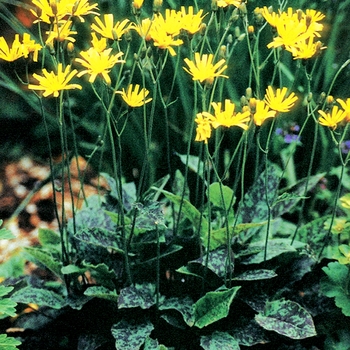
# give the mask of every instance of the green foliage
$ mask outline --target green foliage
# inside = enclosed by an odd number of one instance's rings
[[[349,267],[341,264],[337,262],[331,262],[325,267],[323,269],[327,276],[322,278],[321,283],[321,290],[323,294],[330,298],[334,297],[336,306],[340,308],[345,316],[350,316],[350,301],[349,288],[350,278]]]
[[[0,334],[0,348],[3,350],[13,350],[18,349],[17,346],[18,346],[22,343],[20,341],[15,339],[11,337],[9,337],[5,334]]]
[[[297,303],[287,300],[282,299],[266,303],[263,313],[260,313],[255,316],[255,319],[264,329],[276,332],[292,339],[302,339],[315,336],[316,332],[312,317],[309,312],[308,312]]]

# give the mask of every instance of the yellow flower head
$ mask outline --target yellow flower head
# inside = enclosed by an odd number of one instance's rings
[[[152,27],[151,34],[151,36],[154,42],[153,45],[162,49],[167,49],[171,55],[171,56],[175,56],[177,54],[172,46],[179,46],[183,44],[183,41],[180,39],[174,39],[174,37],[170,35],[158,28],[157,29]]]
[[[166,9],[165,12],[165,17],[163,17],[161,13],[157,14],[154,19],[154,28],[157,28],[157,31],[165,31],[168,35],[173,36],[175,36],[179,34],[182,27],[181,14],[182,13],[172,9]]]
[[[224,59],[222,59],[214,65],[212,62],[214,57],[213,54],[203,54],[201,58],[200,55],[197,51],[194,58],[194,63],[186,57],[184,61],[188,65],[189,69],[185,67],[184,68],[186,72],[193,76],[193,80],[198,80],[202,83],[203,82],[212,83],[215,77],[220,77],[229,78],[225,75],[222,75],[223,71],[227,68],[227,66]]]
[[[198,113],[196,117],[195,121],[197,124],[195,141],[203,141],[208,144],[208,140],[211,136],[211,123],[209,119],[202,114],[204,113]]]
[[[321,42],[320,41],[314,42],[314,37],[309,37],[308,39],[296,43],[292,46],[285,46],[286,50],[291,52],[293,56],[294,59],[308,59],[313,57],[322,50],[326,48],[327,47],[323,47]]]
[[[30,53],[33,53],[33,61],[36,62],[37,62],[38,58],[38,53],[42,48],[42,46],[31,39],[30,34],[26,33],[23,34],[22,46],[23,54],[26,59]]]
[[[114,40],[121,40],[122,35],[132,26],[129,25],[128,27],[128,25],[130,21],[128,19],[124,19],[122,22],[118,21],[115,25],[114,22],[114,18],[113,14],[105,14],[103,18],[104,18],[104,24],[101,20],[100,17],[96,16],[94,20],[96,22],[91,25],[91,29],[95,31],[104,37],[107,38]]]
[[[150,32],[151,34],[151,29],[153,25],[153,22],[148,18],[146,18],[142,20],[141,23],[132,28],[135,29],[139,35],[147,41],[148,41],[152,39]]]
[[[294,105],[298,98],[297,97],[293,92],[287,97],[286,96],[287,90],[286,86],[281,89],[277,89],[276,94],[272,88],[273,87],[269,86],[266,90],[265,101],[268,106],[273,110],[277,111],[278,112],[288,112]]]
[[[66,40],[70,42],[75,42],[75,37],[74,39],[71,35],[77,34],[77,32],[71,30],[72,25],[72,21],[70,20],[66,21],[64,20],[58,23],[54,24],[52,29],[49,31],[45,33],[49,35],[45,43],[48,44],[52,43],[55,40],[61,42],[65,41]]]
[[[350,193],[348,193],[346,194],[340,198],[339,199],[341,206],[346,209],[350,209]]]
[[[270,107],[266,105],[265,101],[261,100],[256,100],[255,103],[255,111],[251,111],[253,112],[253,116],[254,122],[257,126],[261,126],[267,118],[274,118],[276,115],[276,111],[268,109]]]
[[[347,98],[346,101],[343,100],[339,98],[336,101],[340,104],[346,114],[345,120],[346,119],[349,123],[350,121],[350,98]]]
[[[92,46],[95,50],[99,52],[103,52],[107,47],[107,39],[103,37],[100,40],[97,36],[96,33],[92,32],[92,41],[91,39]]]
[[[245,130],[249,129],[247,124],[250,120],[250,111],[246,111],[241,113],[235,113],[235,104],[228,99],[225,100],[224,110],[222,110],[222,103],[220,102],[217,103],[215,102],[212,103],[212,107],[214,108],[214,116],[208,113],[204,112],[202,113],[208,117],[212,125],[215,129],[221,126],[228,127],[235,126],[239,126]]]
[[[64,90],[75,89],[82,89],[81,85],[75,84],[69,84],[70,80],[77,74],[77,70],[72,70],[71,72],[71,67],[68,65],[63,72],[63,66],[60,62],[57,67],[57,74],[53,71],[49,72],[45,69],[42,70],[43,76],[34,73],[33,76],[39,83],[39,85],[29,84],[28,88],[32,90],[40,90],[44,91],[42,96],[46,97],[52,94],[55,98],[59,96],[60,91]]]
[[[145,99],[149,95],[149,91],[145,88],[140,89],[140,85],[136,83],[134,87],[133,84],[130,84],[126,91],[123,87],[122,91],[116,91],[116,94],[120,94],[125,102],[127,104],[131,107],[140,107],[149,102],[153,99],[151,98]]]
[[[240,0],[218,0],[217,2],[217,6],[220,7],[226,7],[230,5],[234,5],[235,7],[239,8],[242,3],[246,1]]]
[[[327,113],[321,110],[318,111],[321,116],[318,121],[321,125],[330,127],[334,130],[340,122],[344,120],[346,116],[346,112],[341,109],[336,105],[332,108],[331,112],[327,112]]]
[[[188,33],[192,35],[196,33],[201,29],[202,21],[202,20],[205,16],[206,15],[202,16],[203,12],[202,8],[197,14],[194,14],[194,11],[193,6],[189,6],[188,9],[188,13],[186,13],[186,8],[183,6],[181,6],[181,25],[182,29],[186,30]]]
[[[126,61],[118,59],[123,55],[122,51],[114,55],[111,54],[112,48],[100,52],[93,47],[92,46],[89,50],[81,52],[80,54],[84,59],[76,58],[76,62],[77,62],[88,69],[79,72],[77,76],[80,77],[86,74],[90,74],[89,82],[93,83],[98,75],[101,75],[105,81],[108,85],[112,84],[109,75],[110,70],[118,63],[123,63]]]
[[[4,37],[0,37],[0,59],[11,62],[16,60],[23,56],[23,48],[21,43],[20,42],[19,38],[19,34],[16,34],[13,42],[11,48],[9,46]]]

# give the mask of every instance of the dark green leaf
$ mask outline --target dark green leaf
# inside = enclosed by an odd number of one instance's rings
[[[233,190],[229,187],[221,184],[218,182],[214,182],[216,183],[213,183],[209,186],[210,200],[213,205],[219,208],[224,209],[229,213],[232,209],[232,205],[235,203]]]
[[[128,321],[124,319],[117,323],[113,325],[111,331],[113,336],[116,340],[116,350],[138,350],[144,343],[151,333],[154,328],[153,324],[148,320],[132,320]]]
[[[274,331],[292,339],[302,339],[315,336],[316,332],[312,317],[305,309],[295,302],[282,299],[271,302],[267,302],[265,306],[264,312],[256,315],[255,319],[261,327],[267,330]]]
[[[189,297],[181,298],[175,297],[171,297],[173,298],[165,299],[158,309],[163,310],[175,310],[181,313],[186,324],[192,327],[194,323],[194,304],[191,298]]]
[[[349,268],[347,265],[343,265],[338,262],[332,262],[327,265],[328,266],[321,269],[326,273],[327,276],[322,278],[320,285],[321,291],[325,296],[330,297],[334,297],[336,306],[340,308],[345,316],[350,316],[350,305],[349,282]]]
[[[104,299],[116,302],[117,304],[118,300],[118,295],[116,291],[114,290],[112,291],[102,286],[91,286],[85,290],[84,294],[88,296],[95,297],[102,299]]]
[[[257,280],[270,279],[276,277],[277,275],[274,270],[258,269],[257,270],[253,270],[247,271],[233,278],[232,280],[243,281],[253,281]]]
[[[42,246],[55,245],[59,245],[61,241],[59,234],[58,234],[54,231],[50,229],[47,229],[39,228],[38,235],[39,241]]]
[[[195,327],[202,328],[219,320],[227,316],[229,312],[231,304],[237,292],[241,287],[237,286],[227,290],[221,291],[208,292],[205,296],[199,299],[195,304]]]
[[[131,286],[121,289],[118,302],[118,309],[125,308],[130,308],[139,307],[143,309],[148,309],[156,303],[156,288],[154,284],[150,283],[146,283],[142,284],[135,284],[135,286]]]
[[[228,252],[226,248],[220,248],[213,251],[209,252],[208,257],[208,262],[207,260],[207,256],[206,254],[199,258],[195,260],[189,262],[189,264],[200,264],[203,266],[205,266],[217,275],[218,277],[223,278],[231,271],[233,270],[234,266],[232,260],[229,264],[228,259]]]
[[[206,336],[201,336],[200,341],[200,345],[201,345],[203,349],[208,350],[223,350],[221,349],[230,350],[237,350],[241,349],[236,339],[226,332],[222,332],[216,331],[210,335]]]
[[[14,302],[27,304],[32,303],[36,304],[40,306],[47,306],[56,309],[60,309],[67,305],[65,301],[64,301],[63,297],[51,291],[43,289],[35,288],[28,286],[14,293],[11,298]]]
[[[121,239],[122,238],[115,233],[117,232],[110,231],[103,228],[95,227],[97,228],[86,228],[81,230],[76,233],[74,237],[79,240],[94,245],[112,249],[120,253],[123,253]]]
[[[267,332],[261,327],[258,324],[253,318],[252,320],[247,323],[234,328],[232,334],[239,344],[249,347],[254,345],[261,344],[265,344],[269,342],[269,339],[266,334]]]
[[[62,279],[61,267],[62,269],[62,262],[55,258],[49,253],[41,249],[42,248],[25,247],[24,250],[32,256],[35,260],[43,265],[51,271],[57,276]]]

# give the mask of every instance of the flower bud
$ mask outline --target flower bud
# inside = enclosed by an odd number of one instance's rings
[[[125,38],[127,42],[131,42],[132,40],[132,35],[130,30],[128,29],[126,29],[124,33],[124,38]]]
[[[257,101],[255,98],[251,98],[249,101],[249,107],[252,114],[255,114],[256,111],[256,107]]]
[[[255,29],[253,25],[249,25],[248,28],[248,32],[249,38],[251,41],[254,37],[254,35]]]
[[[252,98],[252,89],[253,88],[249,87],[246,89],[246,93],[245,95],[248,101],[249,100]]]
[[[234,29],[234,33],[236,41],[237,39],[241,34],[241,32],[239,26],[236,26]]]
[[[200,26],[199,33],[201,36],[204,36],[206,31],[207,26],[206,23],[202,23]]]
[[[218,10],[217,0],[212,0],[211,3],[211,9],[214,13],[215,12]]]
[[[227,49],[226,45],[221,45],[219,52],[219,54],[220,60],[221,58],[226,59],[227,53]]]
[[[319,97],[317,101],[317,104],[322,105],[324,102],[326,98],[326,93],[324,92],[322,92]]]
[[[233,38],[232,34],[229,34],[227,37],[227,44],[232,44],[233,42]]]
[[[313,96],[312,92],[309,92],[307,96],[307,102],[310,103],[312,101],[313,97]]]
[[[243,108],[243,107],[248,105],[248,102],[246,96],[242,95],[244,96],[241,96],[240,100],[240,104],[242,108]]]
[[[154,0],[153,3],[153,12],[155,13],[159,13],[160,9],[162,8],[163,0]]]
[[[262,9],[258,7],[257,6],[253,12],[253,15],[254,21],[256,25],[256,26],[260,27],[264,24],[265,20],[262,14]]]
[[[334,97],[332,95],[328,95],[326,98],[326,105],[327,103],[328,107],[331,107],[333,105],[334,101]]]
[[[50,2],[50,6],[52,10],[53,15],[56,16],[58,12],[58,10],[56,0],[51,0]]]
[[[241,3],[241,5],[239,7],[239,13],[241,17],[245,17],[247,14],[247,10],[246,5],[245,3]]]
[[[233,23],[237,21],[239,19],[239,15],[238,10],[239,9],[235,8],[232,13],[229,19],[229,22]]]

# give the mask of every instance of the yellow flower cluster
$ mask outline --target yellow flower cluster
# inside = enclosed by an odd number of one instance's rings
[[[317,112],[321,115],[318,121],[321,125],[329,127],[334,130],[336,129],[339,124],[345,121],[346,122],[350,122],[350,97],[345,100],[338,98],[336,100],[342,108],[342,109],[337,105],[333,105],[331,109],[326,111],[320,110]]]
[[[38,52],[42,49],[41,45],[35,42],[35,40],[31,39],[30,34],[24,32],[22,41],[21,43],[19,34],[16,34],[11,46],[7,43],[4,37],[0,37],[0,59],[10,62],[12,62],[22,57],[27,58],[31,52],[33,55],[33,61],[37,62],[38,58]]]
[[[276,93],[270,85],[266,90],[265,100],[258,100],[252,97],[249,101],[249,105],[243,107],[242,112],[235,112],[235,104],[227,98],[222,109],[222,102],[214,102],[210,105],[214,108],[214,115],[207,112],[198,113],[195,120],[197,124],[196,135],[195,141],[204,141],[206,144],[211,136],[212,131],[211,127],[215,129],[221,126],[226,127],[238,126],[245,130],[249,129],[248,125],[252,117],[254,122],[257,126],[261,126],[266,119],[273,118],[277,115],[277,112],[288,112],[294,105],[297,100],[297,96],[292,92],[288,97],[286,96],[287,88],[277,89]]]
[[[315,41],[316,38],[320,37],[320,33],[323,29],[323,24],[319,23],[325,16],[321,13],[312,9],[308,9],[304,12],[300,10],[294,12],[292,8],[288,8],[286,12],[275,13],[265,6],[264,8],[254,10],[260,12],[265,19],[271,26],[275,28],[277,35],[272,42],[268,44],[268,48],[272,48],[283,47],[293,55],[294,59],[308,59],[314,57],[320,50],[325,48],[320,41]]]
[[[193,35],[200,30],[204,16],[203,14],[203,10],[199,10],[198,14],[194,14],[193,6],[189,6],[186,13],[186,9],[183,5],[180,11],[166,9],[164,17],[161,13],[157,13],[152,20],[148,18],[143,19],[140,24],[136,25],[134,29],[138,32],[139,35],[147,41],[153,40],[153,45],[162,49],[167,49],[172,56],[177,55],[173,47],[174,46],[179,46],[183,44],[183,40],[178,37],[182,30],[187,32],[189,35]]]

